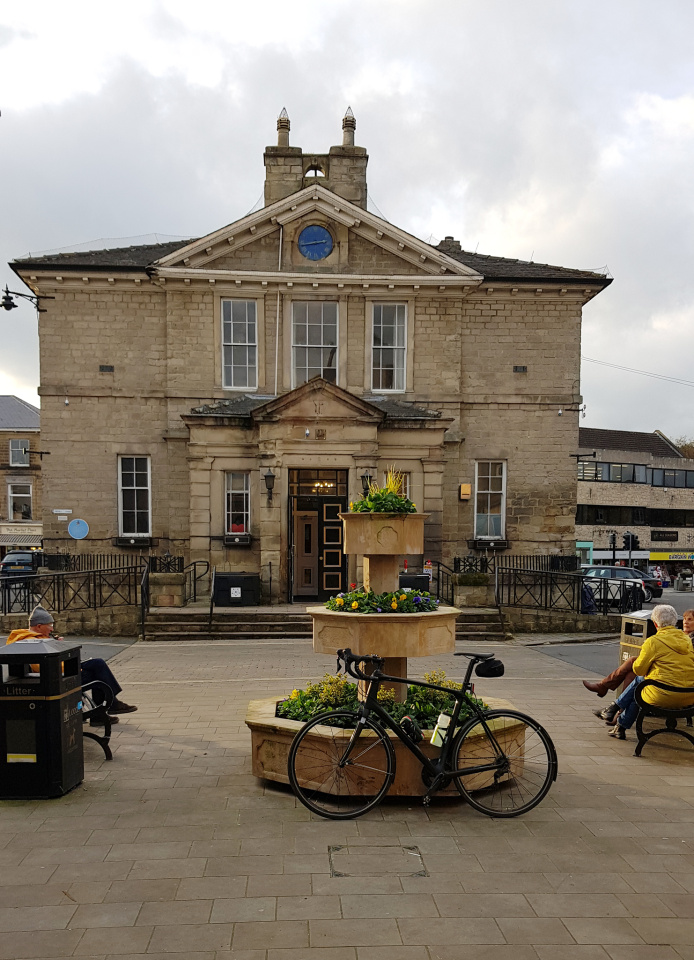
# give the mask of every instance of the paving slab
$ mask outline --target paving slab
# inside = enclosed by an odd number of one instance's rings
[[[341,822],[320,821],[299,804],[286,786],[257,781],[251,773],[250,736],[243,720],[248,700],[279,695],[335,669],[335,658],[314,655],[309,643],[235,640],[175,644],[100,642],[137,713],[123,716],[112,737],[114,760],[107,764],[97,744],[85,743],[85,781],[65,797],[50,801],[0,802],[0,959],[75,957],[91,960],[180,957],[190,960],[555,960],[694,960],[694,798],[694,750],[655,740],[640,759],[633,758],[634,734],[625,742],[614,741],[591,711],[596,701],[580,683],[616,663],[618,645],[609,640],[564,643],[545,637],[543,644],[500,644],[496,652],[507,664],[504,678],[477,681],[477,694],[505,698],[546,725],[558,749],[560,775],[545,801],[523,818],[490,820],[456,800],[434,800],[427,810],[416,800],[389,800],[360,820]],[[415,673],[443,668],[452,679],[462,678],[463,662],[448,655],[410,663]],[[488,651],[489,644],[465,644],[465,648]]]

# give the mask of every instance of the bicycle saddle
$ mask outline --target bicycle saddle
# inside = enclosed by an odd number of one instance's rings
[[[457,652],[453,655],[458,656],[464,656],[472,659],[473,658],[478,660],[483,661],[489,660],[494,658],[494,654],[483,654],[467,652]]]

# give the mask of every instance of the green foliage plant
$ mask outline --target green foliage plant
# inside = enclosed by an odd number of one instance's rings
[[[286,699],[277,704],[276,717],[305,722],[320,714],[341,709],[356,711],[359,706],[357,685],[342,675],[325,674],[322,680],[308,685],[305,690],[294,689]],[[440,713],[452,713],[455,703],[454,698],[444,692],[421,687],[410,686],[406,702],[396,702],[394,690],[381,688],[378,693],[378,702],[398,723],[408,714],[424,729],[433,729]],[[425,682],[437,684],[451,690],[460,690],[463,685],[446,679],[445,671],[438,670],[423,674]],[[487,709],[483,701],[472,697],[481,708]],[[468,714],[464,705],[460,718],[461,722]]]
[[[461,586],[468,586],[472,587],[477,586],[488,586],[490,582],[490,575],[483,573],[462,573],[455,575],[456,579],[454,582]]]
[[[355,513],[386,513],[407,514],[416,512],[416,506],[402,491],[404,479],[404,475],[396,471],[394,467],[389,467],[384,486],[380,487],[376,482],[372,482],[367,493],[358,500],[350,503],[350,510]]]

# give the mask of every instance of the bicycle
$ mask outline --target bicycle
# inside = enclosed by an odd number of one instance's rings
[[[470,697],[472,669],[481,677],[503,676],[504,665],[491,654],[456,653],[470,658],[461,690],[454,690],[430,683],[389,676],[381,672],[385,661],[377,656],[353,655],[350,649],[338,650],[338,673],[341,661],[348,675],[368,685],[368,694],[357,710],[338,710],[316,716],[307,722],[293,739],[288,759],[288,778],[298,800],[312,812],[329,819],[339,820],[357,818],[378,805],[386,795],[395,777],[396,754],[386,731],[391,730],[422,765],[422,778],[427,789],[422,802],[428,807],[432,795],[452,781],[463,798],[477,811],[492,817],[512,818],[533,809],[546,795],[557,776],[557,754],[550,736],[536,720],[514,710],[482,708]],[[423,738],[417,726],[411,724],[409,731],[391,717],[376,699],[382,682],[397,682],[447,692],[456,702],[437,757],[431,760],[417,745]],[[360,664],[373,664],[371,674],[363,673]],[[464,704],[471,715],[458,722]]]

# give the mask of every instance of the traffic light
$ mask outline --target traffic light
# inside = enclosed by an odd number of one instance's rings
[[[632,535],[629,533],[625,533],[623,536],[623,548],[625,551],[629,551],[631,543],[631,539]]]
[[[636,550],[640,549],[639,539],[637,535],[631,534],[631,547],[632,551],[636,551]]]
[[[615,549],[616,545],[616,535],[614,532],[609,535],[609,545],[610,549]]]

